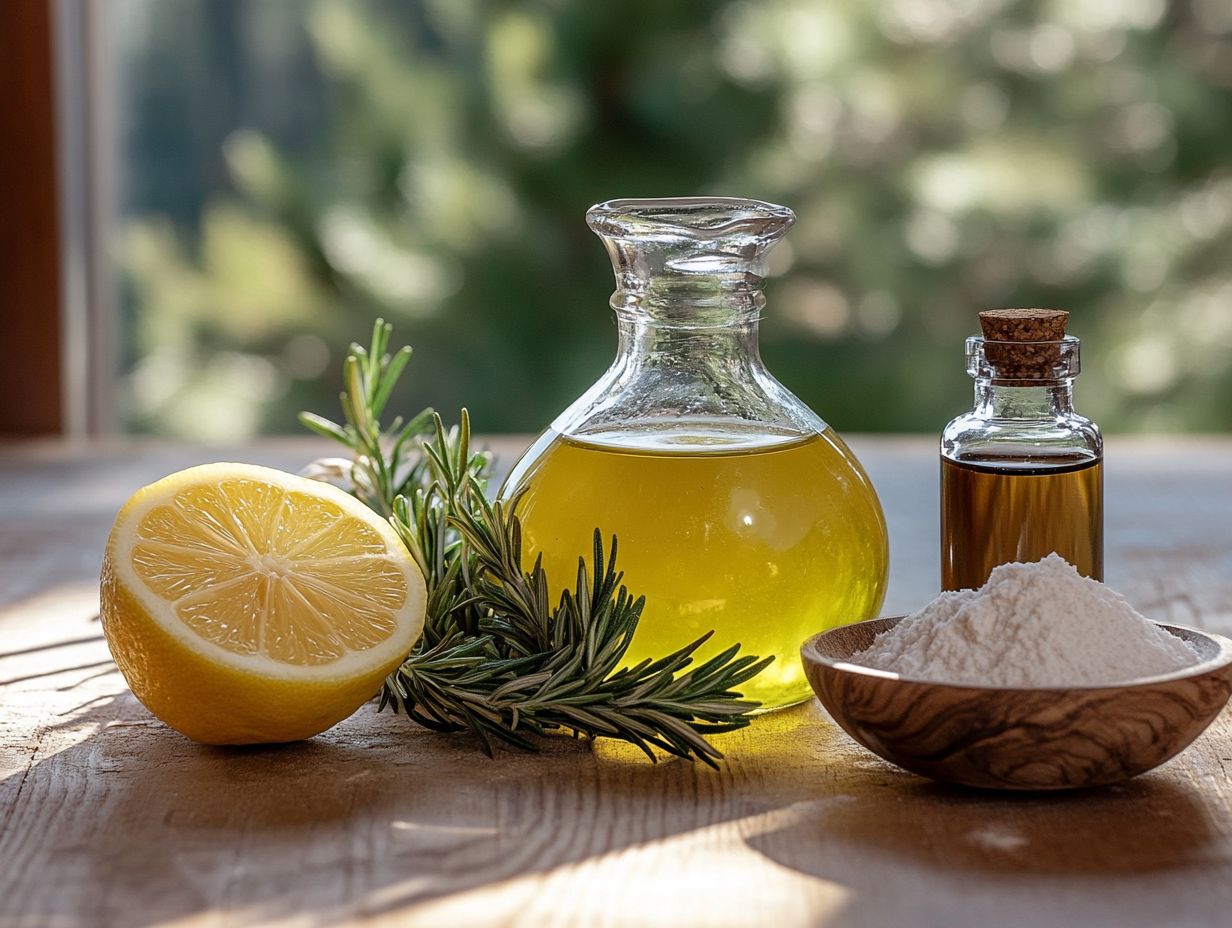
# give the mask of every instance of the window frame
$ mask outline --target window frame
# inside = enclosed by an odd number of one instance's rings
[[[62,432],[72,438],[104,435],[116,432],[115,381],[118,368],[118,319],[116,281],[111,251],[116,238],[116,195],[115,94],[110,92],[114,70],[107,34],[107,4],[89,0],[50,0],[55,73],[56,153],[59,197]]]

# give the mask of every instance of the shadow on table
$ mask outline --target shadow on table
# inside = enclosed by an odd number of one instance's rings
[[[1031,925],[1217,924],[1225,913],[1228,840],[1213,823],[1211,805],[1222,801],[1218,795],[1205,798],[1190,778],[1155,772],[1120,786],[1063,793],[1002,794],[947,787],[926,781],[868,756],[860,769],[849,769],[822,798],[796,804],[784,824],[746,837],[748,846],[776,864],[843,889],[846,902],[825,917],[826,928],[855,928],[870,924]]]
[[[1143,874],[1189,866],[1210,859],[1211,842],[1221,840],[1194,790],[1161,774],[1145,776],[1119,786],[1069,792],[1001,794],[945,786],[892,770],[876,787],[859,788],[811,807],[805,803],[789,825],[751,838],[749,845],[776,862],[806,874],[846,883],[850,862],[891,859],[926,870],[944,871],[947,877],[1113,876]]]
[[[0,838],[0,923],[13,916],[27,923],[156,925],[215,910],[246,924],[306,914],[319,923],[411,910],[420,903],[538,873],[721,821],[733,814],[728,805],[702,800],[719,792],[727,774],[683,762],[635,763],[631,753],[600,760],[585,743],[566,738],[548,738],[541,756],[507,753],[492,761],[468,737],[430,734],[401,718],[375,714],[370,707],[326,734],[294,745],[213,749],[192,743],[152,719],[127,693],[84,704],[76,715],[47,730],[31,767],[0,782],[0,820],[9,822]],[[42,757],[67,735],[85,739]]]

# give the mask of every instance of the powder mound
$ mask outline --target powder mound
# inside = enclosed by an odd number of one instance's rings
[[[1186,641],[1166,632],[1135,611],[1124,598],[1100,582],[1084,577],[1061,557],[1053,553],[1037,563],[1010,563],[995,568],[982,589],[945,592],[923,609],[877,637],[870,648],[853,656],[852,662],[921,680],[991,686],[1022,687],[1079,686],[1123,683],[1136,678],[1173,672],[1197,664],[1198,656]]]

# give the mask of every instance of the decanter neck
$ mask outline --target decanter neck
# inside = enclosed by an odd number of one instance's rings
[[[824,432],[828,426],[770,374],[761,361],[757,343],[767,252],[795,220],[789,209],[757,201],[714,198],[615,200],[592,207],[586,219],[602,240],[614,265],[617,289],[611,300],[619,330],[619,352],[614,362],[598,381],[552,423],[558,435],[630,434],[635,441],[637,433],[674,434],[684,442],[713,443],[715,436],[781,435],[802,436]]]
[[[757,320],[765,301],[762,293],[768,252],[794,222],[794,214],[787,208],[757,201],[726,198],[683,198],[655,200],[613,200],[590,208],[587,224],[601,237],[612,261],[618,287],[610,301],[620,320],[648,326],[699,329],[740,326]]]
[[[766,300],[760,286],[749,285],[745,288],[721,287],[720,281],[693,279],[677,282],[654,277],[629,287],[622,286],[612,294],[610,305],[615,312],[619,323],[647,327],[683,330],[713,330],[752,325],[755,329]]]
[[[617,364],[629,367],[653,366],[721,373],[725,377],[736,376],[741,370],[762,369],[758,341],[758,309],[722,324],[706,325],[676,325],[664,323],[651,312],[621,310],[617,311],[619,336]]]

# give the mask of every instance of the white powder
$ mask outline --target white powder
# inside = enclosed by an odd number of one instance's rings
[[[1175,671],[1198,663],[1197,654],[1185,641],[1161,629],[1135,611],[1124,598],[1101,583],[1082,576],[1060,556],[1052,554],[1037,563],[1011,563],[995,568],[982,589],[942,593],[935,601],[878,636],[870,648],[853,656],[852,662],[896,673],[905,678],[993,686],[1026,687],[1110,684]]]

